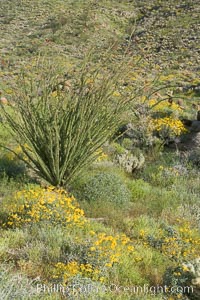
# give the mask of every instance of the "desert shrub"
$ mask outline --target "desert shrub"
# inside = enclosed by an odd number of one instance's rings
[[[102,201],[102,205],[104,201],[112,202],[117,204],[121,204],[126,203],[130,201],[130,192],[120,176],[119,175],[105,172],[100,172],[93,177],[89,178],[87,182],[85,182],[82,191],[82,196],[81,194],[82,199],[84,199],[92,202],[93,201]]]
[[[187,198],[185,202],[193,204],[197,203],[199,198],[198,197],[200,190],[200,184],[199,172],[194,169],[189,171],[187,175],[188,176],[183,176],[179,178],[179,179],[175,185],[176,191],[180,193],[180,196],[182,193],[186,193],[190,196],[188,197],[187,195]]]
[[[119,81],[123,81],[116,72],[115,67],[106,68],[97,66],[95,69],[90,67],[90,62],[84,62],[73,77],[70,82],[66,83],[65,77],[54,67],[48,67],[40,62],[29,72],[23,72],[19,78],[18,87],[12,95],[12,100],[13,106],[9,105],[5,106],[1,103],[1,113],[6,124],[10,126],[11,132],[21,147],[26,158],[25,162],[38,173],[41,177],[54,186],[60,186],[68,184],[73,177],[85,166],[95,160],[98,156],[98,150],[113,133],[117,125],[121,122],[122,112],[127,107],[126,105],[134,96],[128,98],[123,96],[115,97],[114,92],[117,88]],[[123,67],[120,62],[120,72],[123,72]]]
[[[175,185],[183,179],[183,177],[188,178],[189,172],[188,166],[183,163],[180,158],[180,156],[176,156],[172,154],[165,153],[165,155],[161,156],[159,160],[156,160],[152,165],[152,162],[146,163],[144,167],[144,172],[139,173],[141,178],[150,183],[154,186],[167,187],[165,188]]]
[[[150,184],[141,179],[135,179],[137,180],[132,180],[128,182],[128,186],[131,192],[131,200],[134,201],[145,199],[147,197],[148,197],[152,190],[152,188]]]
[[[200,230],[200,208],[198,204],[191,204],[183,203],[179,208],[178,206],[177,215],[179,218],[183,218],[188,220],[192,220],[192,221]]]
[[[26,173],[26,169],[25,164],[17,159],[10,160],[8,157],[4,157],[0,158],[0,175],[1,177],[5,175],[4,174],[10,178],[11,176],[12,178],[23,177]]]
[[[20,227],[24,225],[36,223],[41,221],[53,224],[61,224],[65,226],[71,226],[70,224],[81,226],[83,225],[85,221],[84,214],[83,210],[81,210],[73,197],[68,195],[64,190],[55,190],[51,187],[44,189],[39,187],[35,187],[31,189],[27,189],[17,192],[14,196],[14,204],[12,198],[9,204],[8,199],[1,203],[2,208],[1,213],[1,226],[5,228],[9,227],[13,228]]]
[[[169,140],[173,140],[178,136],[179,136],[183,133],[187,132],[187,131],[183,124],[179,119],[180,114],[181,116],[182,110],[181,106],[168,99],[165,98],[164,101],[161,96],[160,98],[154,99],[149,99],[149,101],[148,102],[152,118],[151,122],[152,124],[152,128],[154,128],[154,130],[162,140],[166,142]]]
[[[166,187],[172,186],[172,184],[173,184],[177,181],[178,177],[178,176],[182,175],[173,167],[160,165],[157,168],[158,169],[151,173],[149,173],[150,177],[150,180],[153,185],[156,185]],[[155,170],[155,167],[153,167],[154,168]],[[150,168],[151,170],[151,167]]]
[[[1,120],[2,119],[0,115],[0,143],[1,144],[5,145],[11,142],[12,140],[12,136],[11,136],[9,131],[5,130],[5,126],[4,128],[2,121],[4,120]]]
[[[134,220],[131,219],[127,220],[127,227],[129,227],[129,233],[132,237],[132,239],[136,239],[142,243],[140,244],[147,245],[158,250],[163,256],[174,262],[178,264],[186,262],[195,259],[198,255],[200,242],[198,229],[192,227],[188,221],[177,219],[174,221],[175,225],[170,225],[166,222],[159,220],[157,221],[153,218],[144,215],[139,217]]]
[[[153,218],[148,216],[149,215],[143,215],[137,218],[127,220],[127,227],[129,227],[130,233],[133,238],[143,238],[144,236],[157,233],[159,227],[159,223]]]
[[[161,254],[158,250],[143,246],[140,248],[137,250],[141,249],[141,252],[143,252],[143,260],[140,267],[141,271],[141,272],[146,279],[154,286],[163,284],[163,275],[171,263],[168,258],[167,258]]]
[[[167,269],[163,277],[163,282],[169,287],[173,287],[174,291],[175,292],[170,293],[171,295],[171,297],[173,297],[176,299],[188,299],[188,297],[189,291],[192,295],[193,293],[193,288],[191,284],[192,278],[194,278],[194,276],[190,273],[188,268],[184,265],[183,266],[179,266],[168,268]],[[181,292],[178,292],[178,288],[179,286],[179,291]],[[181,290],[180,286],[181,288],[182,286],[182,292]],[[176,289],[177,286],[177,291]],[[185,291],[184,289],[185,287]]]
[[[125,217],[129,212],[129,205],[125,204],[126,205],[120,205],[118,204],[114,205],[114,203],[110,201],[105,202],[104,200],[103,205],[102,204],[102,200],[98,201],[90,202],[86,200],[84,202],[84,200],[80,202],[81,207],[85,212],[87,217],[93,219],[106,226],[114,228],[117,230],[122,231],[126,229],[125,226],[124,221]],[[119,220],[123,220],[120,223]]]
[[[126,150],[123,146],[116,142],[113,142],[109,145],[108,150],[109,154],[113,157],[117,154],[117,155],[121,155],[125,153]]]
[[[30,280],[25,276],[19,273],[11,274],[10,275],[10,271],[8,267],[2,266],[0,270],[0,298],[3,299],[7,300],[14,299],[35,299],[34,297],[37,293],[36,289],[33,284],[33,281]]]
[[[122,142],[122,147],[123,147],[128,150],[132,150],[133,148],[133,141],[132,143],[131,139],[127,138],[124,138]]]
[[[142,233],[141,238],[152,247],[159,250],[162,254],[178,264],[191,260],[198,257],[199,247],[200,243],[199,234],[196,229],[192,229],[189,223],[184,221],[180,221],[180,223],[175,226],[170,226],[163,223],[159,227],[157,231],[153,234],[148,234],[145,230]]]
[[[175,119],[171,117],[163,117],[165,118],[160,118],[153,120],[153,125],[156,131],[159,132],[160,137],[163,139],[172,138],[180,135],[183,133],[187,132],[183,124],[179,119]]]
[[[6,151],[8,150],[3,149],[10,141],[8,140],[8,136],[6,136],[10,133],[4,128],[3,136],[1,132],[2,131],[2,125],[0,125],[0,136],[1,140],[0,147],[2,146],[0,156],[0,176],[5,175],[10,178],[25,177],[23,176],[28,174],[27,173],[26,167],[23,161],[19,159],[20,155],[22,155],[22,152],[20,147],[18,147],[14,146],[10,147],[11,151]],[[17,155],[16,155],[12,152],[10,152],[14,150],[14,151]]]
[[[110,282],[110,275],[117,264],[118,265],[124,266],[123,257],[124,253],[126,253],[126,258],[132,259],[132,262],[137,262],[139,254],[133,245],[130,239],[124,234],[107,234],[103,232],[98,233],[90,230],[90,239],[83,240],[83,237],[76,241],[76,243],[72,243],[66,248],[65,252],[65,256],[62,255],[61,259],[55,266],[54,274],[54,278],[60,282],[61,281],[65,284],[69,282],[70,278],[79,275],[83,277],[87,277],[100,282]],[[139,273],[134,277],[140,277]]]
[[[135,260],[131,260],[129,259],[131,258],[126,255],[122,255],[121,262],[120,264],[116,265],[112,271],[112,274],[110,275],[111,279],[111,281],[115,282],[116,278],[118,278],[123,286],[138,285],[143,286],[144,284],[148,284],[148,279],[144,278],[139,266],[139,262],[142,260],[141,255],[138,254],[135,258]]]

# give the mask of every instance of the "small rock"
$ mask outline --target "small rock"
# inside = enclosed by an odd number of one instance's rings
[[[0,100],[1,103],[4,104],[8,104],[8,101],[5,97],[1,97]]]
[[[196,286],[200,287],[200,277],[193,279],[192,280],[192,284]]]

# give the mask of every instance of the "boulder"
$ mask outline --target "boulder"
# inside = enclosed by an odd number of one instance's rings
[[[179,150],[188,151],[195,151],[199,149],[200,149],[200,132],[188,132],[188,133],[181,136],[177,146]]]
[[[188,132],[187,133],[182,135],[177,146],[178,146],[179,150],[191,151],[195,151],[199,149],[200,149],[200,111],[198,111],[197,114],[197,118],[198,119],[194,120],[183,119],[182,122],[185,126],[186,127]]]

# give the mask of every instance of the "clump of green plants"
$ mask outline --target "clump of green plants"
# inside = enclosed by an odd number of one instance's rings
[[[129,190],[131,191],[131,200],[134,201],[142,201],[143,199],[147,199],[151,193],[152,192],[152,188],[150,184],[141,179],[136,179],[134,180],[130,180],[128,183]]]
[[[12,299],[38,299],[40,298],[36,298],[37,294],[37,290],[33,280],[28,279],[28,277],[23,274],[19,272],[15,273],[12,272],[12,267],[10,266],[2,265],[0,269],[0,298],[3,299],[7,300]]]
[[[5,175],[4,174],[8,176],[9,177],[14,177],[12,178],[21,177],[19,176],[23,177],[26,173],[26,169],[24,163],[16,159],[12,160],[9,160],[9,158],[5,157],[1,158],[0,159],[0,175],[1,177]]]
[[[177,216],[180,218],[184,218],[190,220],[200,229],[200,208],[198,204],[193,204],[183,203],[179,208],[178,206]]]
[[[108,202],[112,202],[116,204],[121,204],[129,202],[131,197],[130,191],[128,189],[125,182],[123,180],[119,175],[107,172],[100,172],[92,176],[83,184],[81,192],[81,198],[92,202],[97,201]]]

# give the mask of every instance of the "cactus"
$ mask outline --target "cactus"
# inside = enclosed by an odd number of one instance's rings
[[[142,153],[138,153],[140,154],[137,156],[132,154],[127,150],[125,150],[125,152],[121,154],[116,155],[116,160],[118,164],[126,170],[126,172],[131,173],[142,168],[145,162],[145,159]]]
[[[188,298],[192,300],[196,300],[200,299],[200,257],[199,257],[194,260],[195,261],[189,262],[184,264],[184,267],[186,267],[193,278],[191,281],[192,284],[194,288],[192,293],[188,295]]]

